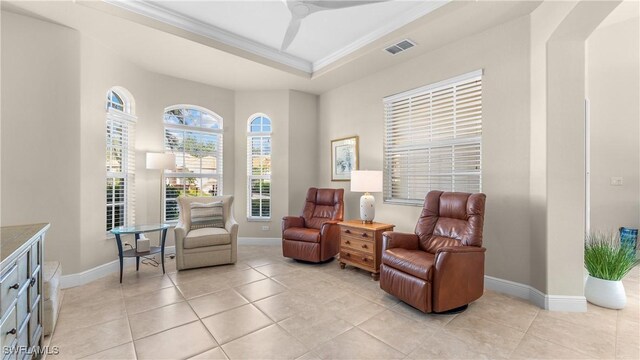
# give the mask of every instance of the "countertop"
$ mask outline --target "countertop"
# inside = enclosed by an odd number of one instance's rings
[[[34,224],[0,227],[0,263],[4,262],[9,257],[12,255],[26,243],[34,237],[44,232],[49,228],[50,224],[46,223],[40,223],[38,224]]]

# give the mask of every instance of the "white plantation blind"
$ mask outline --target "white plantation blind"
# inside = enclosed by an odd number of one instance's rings
[[[481,141],[482,137],[482,71],[478,71],[389,97],[384,99],[385,122],[384,161],[384,202],[422,205],[426,194],[432,190],[467,192],[480,192],[482,187]]]
[[[272,153],[271,140],[272,122],[267,116],[259,115],[251,118],[249,122],[247,142],[247,181],[248,185],[247,208],[247,218],[255,220],[266,220],[271,218],[271,157]]]
[[[178,105],[166,109],[164,114],[165,132],[165,153],[174,153],[176,158],[176,169],[172,171],[165,171],[164,214],[165,221],[173,221],[178,219],[179,213],[177,201],[177,197],[181,195],[190,196],[216,196],[222,194],[223,167],[223,118],[207,109],[191,105]]]
[[[112,106],[108,106],[106,121],[106,232],[117,226],[126,226],[135,223],[135,117],[131,115],[118,110]]]

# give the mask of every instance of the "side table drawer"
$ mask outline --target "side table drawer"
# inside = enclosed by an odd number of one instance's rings
[[[373,254],[374,246],[374,242],[367,239],[355,238],[348,236],[341,236],[341,247],[356,251]]]
[[[375,240],[375,232],[370,230],[361,229],[352,227],[346,226],[342,227],[341,236],[356,239],[367,240],[371,241]]]
[[[340,255],[340,259],[346,261],[366,270],[370,271],[374,271],[374,260],[371,254],[362,253],[357,251],[351,251],[348,249],[341,249]]]

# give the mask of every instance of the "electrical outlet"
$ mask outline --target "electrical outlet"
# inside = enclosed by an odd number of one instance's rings
[[[263,225],[261,228],[261,230],[266,231],[270,230],[270,227],[267,225]]]
[[[623,177],[611,177],[610,180],[610,185],[613,186],[622,186],[623,184]]]

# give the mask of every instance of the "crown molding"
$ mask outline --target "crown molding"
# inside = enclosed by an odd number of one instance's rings
[[[439,0],[435,1],[425,1],[419,6],[403,13],[393,18],[393,20],[371,32],[367,35],[358,39],[350,44],[312,63],[312,71],[316,72],[351,54],[360,49],[414,21],[445,5],[453,0]]]
[[[270,47],[255,41],[193,18],[170,11],[147,0],[132,1],[120,0],[102,0],[106,3],[117,7],[210,39],[217,41],[225,45],[233,47],[303,72],[310,76],[314,73],[334,63],[410,23],[448,3],[453,0],[442,0],[423,2],[419,6],[394,17],[391,21],[344,47],[318,60],[312,62]]]
[[[183,15],[172,12],[153,3],[147,0],[135,1],[113,0],[102,0],[106,3],[150,18],[195,34],[209,38],[229,46],[231,46],[304,72],[310,76],[313,71],[311,62],[295,56],[285,53],[249,39],[235,34],[220,28]]]

